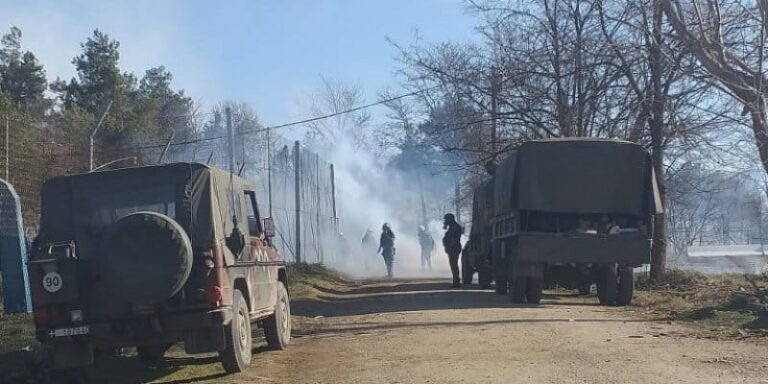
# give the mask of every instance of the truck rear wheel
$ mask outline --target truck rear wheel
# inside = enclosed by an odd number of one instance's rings
[[[233,318],[225,328],[226,348],[219,353],[222,365],[227,373],[237,373],[242,372],[247,369],[250,364],[252,356],[252,344],[251,325],[249,311],[247,304],[242,294],[239,290],[235,290],[233,300]]]
[[[509,287],[509,294],[511,302],[517,304],[524,304],[526,299],[527,287],[527,277],[513,277],[510,282]]]
[[[479,284],[483,289],[489,289],[491,286],[492,281],[492,277],[491,272],[487,269],[490,269],[486,266],[482,266],[478,272],[478,276]]]
[[[609,264],[600,269],[597,284],[597,290],[599,302],[602,305],[614,305],[616,302],[618,294],[618,283],[617,268],[615,264]]]
[[[634,288],[634,271],[630,268],[620,268],[618,276],[618,294],[616,304],[622,306],[630,305],[632,301]]]
[[[591,292],[591,282],[585,279],[585,280],[579,282],[578,289],[578,295],[581,296],[588,296]]]
[[[287,291],[282,282],[278,282],[277,297],[275,313],[264,320],[264,332],[267,343],[270,349],[277,350],[282,350],[286,348],[290,341],[291,335],[291,320],[290,303]]]
[[[468,258],[462,257],[461,272],[462,283],[466,285],[471,285],[473,280],[474,268],[472,264]]]
[[[532,276],[527,278],[526,297],[528,304],[539,304],[541,300],[542,296],[544,281],[542,276]]]
[[[506,276],[496,276],[495,283],[495,292],[498,294],[502,295],[507,294],[508,290],[508,281]]]

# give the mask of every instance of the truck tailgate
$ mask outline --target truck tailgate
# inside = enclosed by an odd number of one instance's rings
[[[650,255],[651,241],[640,237],[616,235],[608,235],[604,236],[571,234],[567,235],[543,233],[522,233],[518,235],[517,252],[517,260],[527,262],[572,263],[603,263],[607,262],[631,265],[638,265],[650,263]]]

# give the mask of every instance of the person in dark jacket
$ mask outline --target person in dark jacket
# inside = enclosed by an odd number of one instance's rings
[[[444,228],[446,231],[442,241],[446,252],[449,258],[449,262],[452,274],[453,280],[452,288],[460,288],[459,265],[458,267],[459,257],[462,249],[461,242],[461,236],[464,230],[462,226],[457,222],[454,215],[449,213],[444,216]]]
[[[425,266],[430,271],[432,270],[431,259],[432,253],[435,247],[435,243],[432,237],[426,229],[425,226],[419,226],[418,231],[418,235],[421,251],[421,268],[422,272],[425,271]]]
[[[386,265],[387,271],[387,276],[392,279],[393,275],[393,265],[395,253],[395,249],[394,244],[395,236],[388,224],[385,222],[382,228],[382,233],[380,237],[380,242],[378,251],[382,254]]]

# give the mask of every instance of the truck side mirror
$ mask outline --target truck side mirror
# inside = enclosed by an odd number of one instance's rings
[[[265,237],[270,238],[274,237],[276,233],[276,231],[273,219],[270,217],[263,219],[263,226]]]

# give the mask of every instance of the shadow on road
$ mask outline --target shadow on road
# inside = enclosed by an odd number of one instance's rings
[[[469,309],[531,307],[524,305],[515,305],[510,303],[507,295],[498,295],[493,291],[473,288],[465,289],[448,289],[448,283],[444,281],[396,281],[377,283],[356,288],[342,289],[315,287],[322,294],[314,298],[292,300],[292,311],[294,315],[313,317],[319,316],[332,317],[411,311]],[[543,305],[597,305],[574,296],[545,295]]]

